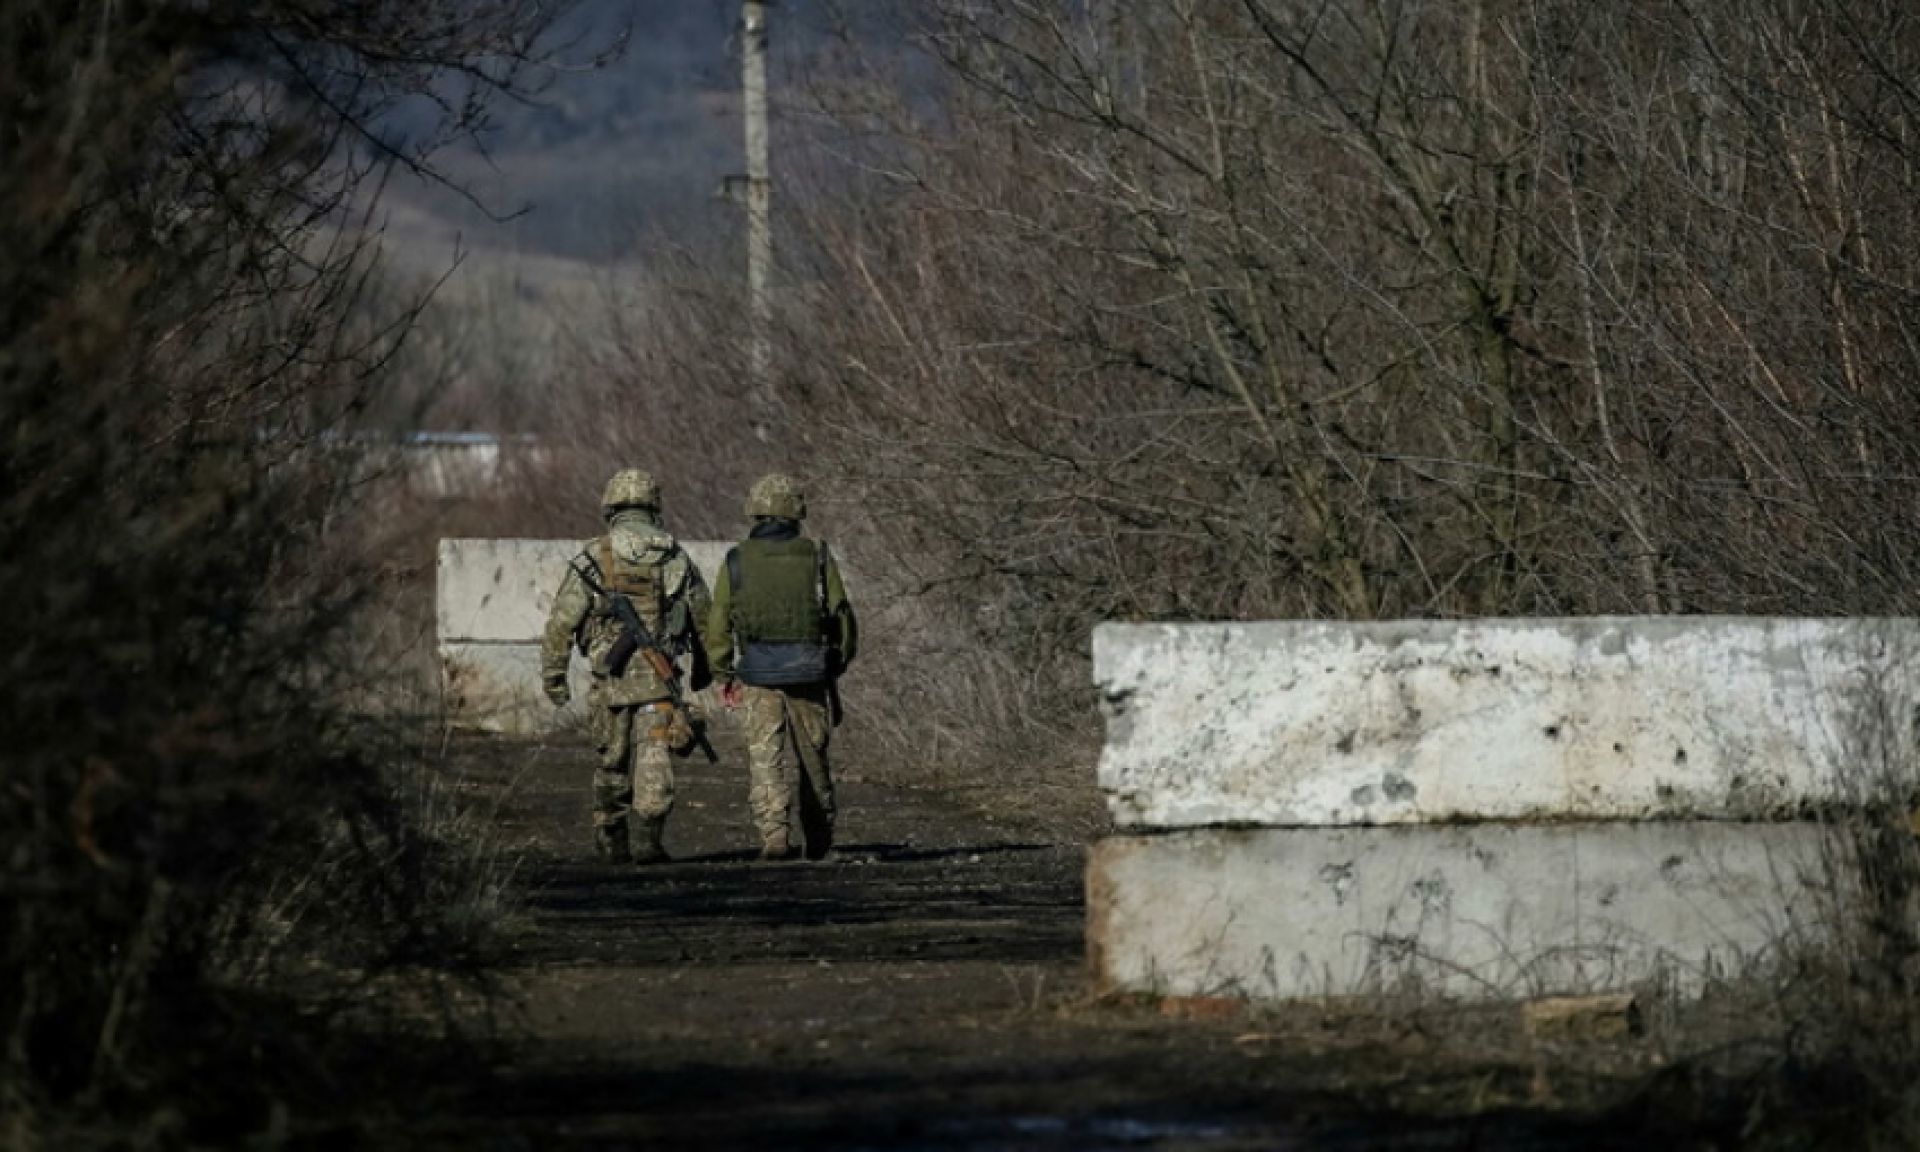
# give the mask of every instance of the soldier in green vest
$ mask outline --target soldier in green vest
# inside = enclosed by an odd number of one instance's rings
[[[837,679],[856,655],[856,623],[837,563],[825,544],[803,536],[800,525],[806,514],[804,492],[792,478],[775,473],[753,484],[744,508],[753,525],[748,538],[732,549],[717,576],[703,637],[724,704],[740,711],[749,754],[751,813],[762,839],[761,860],[791,860],[802,850],[790,832],[790,814],[797,812],[806,857],[824,860],[832,849],[836,809],[828,756],[830,733],[838,718]]]
[[[593,781],[593,821],[598,855],[609,862],[651,864],[669,860],[661,835],[674,802],[673,754],[684,754],[695,742],[697,720],[676,704],[673,688],[660,673],[672,663],[648,660],[635,635],[635,624],[667,659],[699,641],[696,631],[708,612],[709,594],[701,574],[660,521],[660,488],[648,472],[629,468],[612,476],[601,501],[608,532],[585,543],[571,562],[554,601],[543,638],[541,674],[546,695],[558,707],[569,703],[568,665],[575,650],[587,660],[592,676],[588,699],[591,730],[599,758]],[[700,688],[706,665],[695,651],[693,688]],[[637,845],[630,844],[629,815],[637,824]]]

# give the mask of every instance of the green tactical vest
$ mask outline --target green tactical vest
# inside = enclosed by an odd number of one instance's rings
[[[821,560],[814,540],[802,537],[784,541],[748,539],[740,543],[728,557],[732,628],[741,641],[794,641],[819,642],[824,638],[820,581]]]

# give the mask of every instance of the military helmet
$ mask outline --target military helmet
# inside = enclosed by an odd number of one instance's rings
[[[806,511],[804,492],[797,481],[787,475],[775,473],[763,477],[752,486],[745,502],[745,514],[749,517],[771,517],[795,520],[805,519]]]
[[[609,514],[618,509],[631,507],[659,509],[661,500],[660,486],[649,472],[639,469],[625,469],[614,474],[607,483],[602,500],[603,512]]]

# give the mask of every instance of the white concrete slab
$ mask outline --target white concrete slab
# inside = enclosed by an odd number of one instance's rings
[[[1203,830],[1109,839],[1094,846],[1088,865],[1089,954],[1095,977],[1108,986],[1166,995],[1280,999],[1351,995],[1412,994],[1488,1000],[1620,990],[1654,983],[1687,996],[1766,962],[1789,943],[1823,939],[1831,920],[1834,865],[1821,827],[1805,822],[1766,825],[1678,822],[1327,829]]]
[[[580,727],[585,721],[584,697],[591,679],[582,661],[574,659],[568,672],[573,701],[566,709],[557,709],[545,698],[540,681],[540,646],[536,643],[480,643],[455,641],[443,643],[440,649],[447,721],[456,727],[521,736],[540,736]]]
[[[540,646],[536,643],[472,643],[450,642],[440,646],[446,719],[454,727],[521,736],[545,736],[560,731],[579,729],[586,722],[585,696],[591,680],[584,661],[575,658],[569,664],[570,705],[558,710],[545,698],[540,681]],[[710,689],[691,694],[690,699],[711,719],[726,715]]]
[[[536,642],[542,634],[552,602],[568,564],[581,548],[582,540],[449,538],[439,541],[436,604],[438,638],[443,642]],[[681,541],[683,547],[710,585],[731,541]]]
[[[543,695],[539,678],[540,642],[553,599],[569,563],[581,548],[581,540],[452,538],[439,541],[436,619],[447,721],[454,726],[518,735],[540,736],[581,724],[587,680],[581,660],[574,658],[569,671],[575,702],[566,710],[555,710]],[[682,541],[682,546],[711,587],[732,541]]]
[[[1697,617],[1373,622],[1271,622],[1205,625],[1100,625],[1093,637],[1094,668],[1109,728],[1098,775],[1115,822],[1129,828],[1410,824],[1463,820],[1773,819],[1824,804],[1858,799],[1877,763],[1912,764],[1920,628],[1913,619],[1772,619]]]

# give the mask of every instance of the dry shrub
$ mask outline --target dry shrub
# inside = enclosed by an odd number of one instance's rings
[[[0,460],[0,588],[6,778],[0,808],[0,1143],[23,1149],[111,1142],[163,1146],[291,1139],[287,1116],[313,1104],[323,1059],[288,961],[363,973],[403,962],[454,963],[466,948],[464,928],[435,912],[453,891],[407,787],[385,771],[406,746],[341,703],[371,689],[341,630],[376,583],[374,560],[349,524],[358,470],[333,434],[364,410],[410,314],[375,300],[374,271],[352,213],[385,163],[419,163],[414,150],[367,158],[377,116],[413,94],[439,103],[428,120],[452,131],[471,126],[483,91],[517,83],[542,24],[513,5],[370,5],[347,12],[289,0],[258,5],[0,3],[0,109],[9,154],[0,178],[0,397],[9,448]]]
[[[1913,715],[1915,654],[1903,640],[1891,642],[1892,651],[1861,654],[1860,665],[1876,669],[1859,689],[1833,699],[1832,722],[1845,737],[1849,799],[1821,815],[1828,832],[1821,876],[1814,888],[1813,931],[1787,948],[1783,963],[1764,988],[1764,998],[1734,1041],[1744,1042],[1747,1059],[1730,1072],[1691,1078],[1681,1103],[1703,1112],[1720,1111],[1747,1146],[1768,1148],[1909,1149],[1920,1136],[1920,1093],[1915,1090],[1914,1070],[1920,1067],[1920,830],[1914,822],[1920,783],[1920,718]],[[1718,1054],[1711,1052],[1681,1068],[1716,1067]]]

